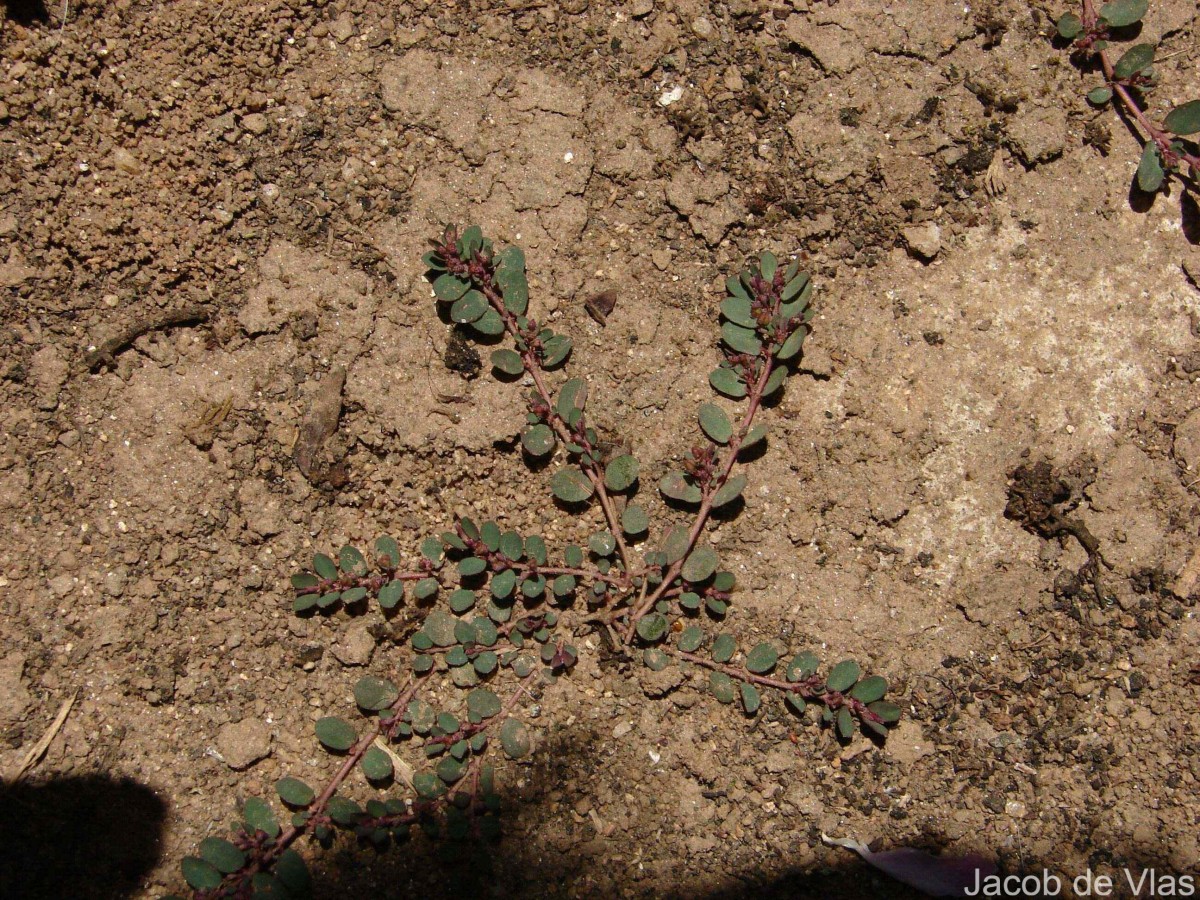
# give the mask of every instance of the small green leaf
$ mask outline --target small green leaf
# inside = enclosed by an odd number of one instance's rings
[[[779,365],[772,370],[763,388],[762,397],[769,397],[775,393],[784,383],[788,375],[787,366]]]
[[[357,705],[364,710],[377,711],[384,709],[392,705],[399,696],[399,690],[391,681],[370,676],[366,676],[358,680],[355,685],[353,691]]]
[[[726,319],[740,326],[752,329],[758,325],[752,313],[752,304],[748,298],[737,296],[730,296],[723,301],[720,308]]]
[[[733,399],[739,399],[746,396],[747,391],[744,381],[731,368],[719,367],[711,372],[709,376],[710,385],[718,392]]]
[[[785,704],[790,708],[798,715],[803,715],[808,705],[802,695],[795,692],[789,692],[785,694]]]
[[[206,861],[196,857],[186,856],[181,862],[181,870],[186,883],[195,890],[213,890],[221,886],[223,878],[221,874],[216,868]]]
[[[1101,6],[1100,15],[1108,24],[1117,27],[1123,27],[1134,24],[1144,17],[1148,9],[1148,0],[1113,0]]]
[[[483,523],[480,530],[480,539],[488,550],[495,552],[499,550],[501,537],[502,533],[497,523],[493,521],[488,521]]]
[[[516,585],[516,575],[514,571],[510,569],[506,569],[492,576],[490,587],[492,595],[499,600],[503,600],[509,598],[514,592]]]
[[[320,579],[314,573],[298,573],[292,575],[290,580],[292,587],[298,590],[315,587],[319,584]]]
[[[435,771],[440,780],[448,785],[453,784],[461,778],[465,770],[465,764],[459,760],[455,759],[451,756],[447,756],[440,761],[436,766]]]
[[[693,583],[701,582],[708,578],[715,571],[719,561],[717,553],[710,546],[705,545],[694,548],[681,569],[681,576],[687,581]]]
[[[557,412],[562,418],[566,419],[569,412],[576,409],[583,410],[586,404],[587,394],[587,382],[580,378],[572,378],[565,382],[560,390],[556,408]]]
[[[348,590],[342,593],[341,598],[342,602],[347,606],[360,601],[366,597],[367,591],[365,587],[356,587]]]
[[[731,322],[726,322],[721,328],[721,334],[723,342],[736,352],[752,355],[757,355],[762,347],[755,331],[743,327]]]
[[[799,682],[815,674],[820,664],[818,658],[810,652],[803,652],[794,657],[787,667],[785,677],[790,682]]]
[[[450,312],[450,317],[454,322],[462,324],[474,322],[480,318],[489,307],[486,297],[478,291],[470,290],[453,303]]]
[[[559,470],[551,479],[550,485],[553,493],[558,499],[568,503],[579,503],[587,500],[593,495],[594,489],[592,483],[580,469],[574,468]]]
[[[287,891],[290,900],[309,900],[312,896],[312,881],[311,876],[303,859],[298,852],[290,848],[281,854],[274,867],[274,874]]]
[[[229,841],[216,837],[209,837],[202,840],[198,849],[201,857],[207,862],[223,874],[229,874],[237,871],[245,865],[246,859],[245,853]]]
[[[1153,44],[1145,43],[1135,45],[1127,50],[1116,63],[1113,70],[1114,78],[1119,80],[1127,79],[1149,67],[1153,62],[1156,48]]]
[[[766,425],[759,425],[752,428],[745,436],[739,449],[744,450],[752,448],[759,443],[764,440],[768,433],[768,429]]]
[[[460,560],[458,566],[460,576],[467,578],[475,576],[485,571],[487,564],[483,558],[473,557],[466,557]]]
[[[508,246],[497,255],[498,265],[495,275],[496,285],[500,287],[506,309],[516,315],[524,315],[528,306],[529,292],[526,273],[525,255],[519,246]]]
[[[752,298],[741,280],[736,276],[730,276],[726,282],[726,288],[730,295],[739,299],[743,300],[748,304],[752,303]]]
[[[704,639],[704,631],[698,626],[692,625],[684,629],[679,635],[678,646],[681,651],[688,652],[694,652],[699,648]]]
[[[576,579],[574,575],[568,574],[564,574],[555,578],[552,584],[552,591],[557,598],[567,597],[576,587]]]
[[[872,703],[882,698],[887,690],[887,682],[882,676],[871,676],[857,683],[850,692],[849,696],[854,699],[866,704]]]
[[[337,717],[325,717],[318,720],[315,726],[316,735],[321,744],[332,750],[339,751],[349,750],[354,744],[356,740],[356,732],[350,724]]]
[[[482,229],[476,225],[472,225],[465,228],[457,243],[457,248],[461,256],[468,261],[472,260],[475,254],[481,249],[483,242]]]
[[[733,435],[733,427],[727,415],[720,407],[710,403],[700,405],[698,416],[700,425],[705,434],[714,442],[720,444],[726,444]]]
[[[736,641],[733,636],[727,633],[722,633],[714,640],[711,651],[714,662],[725,663],[729,661],[736,651]]]
[[[250,797],[245,801],[242,811],[243,818],[249,832],[261,831],[271,837],[276,837],[280,832],[280,828],[274,812],[269,804],[257,797]]]
[[[304,782],[293,777],[285,777],[276,782],[275,787],[280,799],[288,805],[296,807],[305,807],[315,799],[315,791]]]
[[[1164,119],[1164,127],[1169,131],[1177,135],[1188,135],[1200,132],[1200,100],[1194,100],[1183,104],[1171,110]]]
[[[780,299],[785,306],[780,312],[784,312],[789,302],[807,290],[811,293],[811,282],[808,273],[799,273],[788,280],[781,292]],[[787,311],[784,318],[789,318],[796,313]]]
[[[460,279],[456,276],[449,273],[443,273],[437,277],[433,283],[433,289],[436,297],[439,301],[452,303],[462,297],[470,288],[469,282]]]
[[[858,679],[862,671],[854,660],[844,660],[833,667],[825,683],[829,691],[843,692],[849,689]]]
[[[761,698],[759,692],[753,685],[744,682],[740,684],[740,693],[743,706],[747,715],[752,715],[756,713],[761,704]]]
[[[524,364],[521,355],[510,349],[498,349],[491,354],[491,361],[493,366],[502,373],[513,376],[521,375],[524,370]]]
[[[643,534],[648,530],[649,524],[648,514],[640,505],[628,505],[621,515],[621,525],[624,533],[633,536]]]
[[[517,532],[510,530],[502,534],[498,549],[507,559],[515,562],[521,560],[524,555],[524,542]]]
[[[422,798],[428,800],[434,800],[446,793],[447,789],[444,783],[432,773],[426,772],[421,772],[414,775],[412,779],[412,785],[417,794]]]
[[[1146,140],[1136,175],[1139,188],[1148,193],[1152,193],[1158,190],[1164,181],[1165,175],[1157,147],[1152,140]]]
[[[700,503],[703,495],[699,487],[691,483],[682,472],[676,471],[667,474],[659,483],[659,489],[665,497],[681,502],[693,504]]]
[[[639,471],[639,464],[637,459],[630,455],[621,455],[609,462],[605,468],[604,481],[607,488],[612,491],[623,491],[628,489],[636,482]]]
[[[901,716],[901,711],[900,707],[893,703],[881,700],[869,704],[868,709],[882,719],[884,723],[891,724],[897,722]]]
[[[298,614],[306,612],[318,606],[321,595],[311,593],[298,596],[293,602],[293,611]]]
[[[714,495],[712,501],[712,508],[719,508],[731,502],[739,497],[747,484],[747,478],[743,475],[737,475],[727,481]]]
[[[1056,24],[1056,28],[1059,35],[1066,40],[1074,40],[1080,33],[1083,27],[1082,22],[1076,14],[1069,12],[1060,17]]]
[[[492,651],[484,651],[476,656],[472,661],[473,666],[476,672],[481,675],[488,675],[497,669],[498,659],[496,653]]]
[[[838,710],[836,717],[836,725],[839,736],[844,739],[848,739],[852,737],[854,732],[854,719],[848,707],[843,707]]]
[[[663,547],[663,565],[672,565],[682,559],[686,554],[689,548],[689,530],[685,526],[679,525],[672,528],[666,536]]]
[[[572,568],[577,568],[583,565],[584,559],[584,554],[582,549],[575,545],[568,545],[564,551],[564,557],[565,565]]]
[[[378,746],[371,746],[364,755],[360,763],[363,773],[369,781],[382,781],[393,777],[393,763],[388,753]]]
[[[419,600],[425,600],[435,596],[440,586],[436,578],[429,577],[417,581],[413,589],[415,598]]]
[[[365,575],[367,570],[366,561],[361,552],[354,547],[348,545],[342,547],[339,553],[339,567],[343,573],[358,576]]]
[[[746,657],[746,669],[755,674],[764,674],[773,669],[778,660],[778,653],[768,643],[760,643],[753,648]]]
[[[532,742],[527,727],[520,721],[510,717],[500,726],[499,737],[501,747],[506,755],[512,759],[519,759],[529,755],[532,749]]]
[[[338,578],[339,574],[336,566],[330,557],[322,553],[316,553],[314,557],[313,565],[316,572],[323,579],[330,580]]]
[[[760,271],[764,280],[769,282],[773,280],[777,270],[778,262],[776,257],[769,251],[763,251],[760,255]]]
[[[639,637],[648,642],[654,642],[659,640],[666,634],[669,624],[665,616],[660,613],[654,613],[639,620],[636,627]]]
[[[358,804],[348,798],[336,794],[330,798],[327,809],[331,819],[338,824],[345,826],[354,826],[362,817],[364,812]]]
[[[616,543],[615,539],[611,533],[607,531],[602,531],[590,535],[588,541],[589,549],[598,556],[602,557],[606,557],[612,554],[616,547]]]
[[[781,362],[785,362],[790,360],[798,354],[802,347],[808,331],[807,326],[799,325],[788,337],[775,355],[776,359]]]
[[[532,426],[522,434],[522,445],[526,452],[535,457],[541,457],[551,453],[556,445],[556,437],[553,431],[548,425],[539,423]]]
[[[563,362],[571,352],[572,346],[570,339],[563,335],[556,334],[543,342],[544,353],[542,363],[545,368],[552,368]]]
[[[731,704],[738,695],[732,679],[726,674],[722,672],[711,672],[709,678],[709,685],[716,699],[723,704]]]
[[[474,591],[460,588],[452,592],[448,598],[448,602],[451,609],[454,613],[459,614],[466,612],[474,607],[477,599]]]
[[[656,647],[649,647],[644,650],[642,658],[645,666],[655,672],[660,672],[666,669],[670,662],[670,658],[660,649]]]
[[[481,317],[469,324],[471,329],[480,335],[487,337],[493,337],[503,334],[506,330],[502,318],[494,308],[488,307]]]
[[[1113,92],[1111,88],[1107,85],[1102,85],[1092,89],[1087,94],[1087,100],[1094,105],[1102,105],[1108,102],[1112,98]]]
[[[728,604],[724,601],[710,596],[705,599],[705,607],[708,612],[715,617],[719,618],[726,615],[728,608]]]
[[[380,590],[378,596],[378,600],[382,609],[393,609],[402,602],[404,594],[404,583],[399,580],[393,580],[384,585]]]
[[[469,693],[467,697],[467,705],[468,711],[482,720],[497,715],[502,709],[501,701],[493,692],[485,688],[477,688]]]

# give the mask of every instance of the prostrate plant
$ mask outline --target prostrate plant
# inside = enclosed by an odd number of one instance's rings
[[[343,761],[320,793],[290,776],[277,783],[277,794],[292,815],[285,829],[268,803],[254,798],[243,807],[244,822],[231,839],[207,838],[183,864],[185,879],[199,897],[243,897],[271,891],[298,897],[309,893],[309,873],[292,844],[305,833],[328,846],[337,827],[378,848],[405,840],[414,824],[427,834],[459,839],[495,835],[500,804],[490,755],[495,745],[511,760],[531,753],[532,733],[517,715],[523,700],[571,669],[579,657],[572,636],[583,628],[596,630],[621,652],[638,650],[644,665],[657,672],[671,665],[706,668],[710,690],[721,703],[739,703],[748,717],[760,712],[764,692],[780,696],[791,715],[804,716],[810,704],[843,741],[859,730],[881,740],[902,711],[884,698],[888,685],[881,676],[864,677],[856,661],[841,661],[823,676],[811,651],[792,656],[773,643],[759,643],[741,656],[731,633],[713,633],[726,616],[736,583],[704,536],[713,511],[733,512],[748,482],[738,469],[749,451],[761,451],[768,427],[754,424],[765,400],[780,392],[807,333],[812,283],[795,262],[785,270],[769,252],[728,282],[720,334],[724,359],[708,378],[716,392],[744,404],[733,418],[715,402],[700,405],[699,435],[681,469],[667,473],[657,484],[666,521],[652,529],[637,457],[603,442],[588,419],[588,382],[553,374],[571,355],[571,341],[529,316],[524,254],[518,246],[497,249],[474,225],[460,235],[449,227],[423,259],[444,316],[503,346],[490,354],[497,377],[530,383],[522,448],[533,459],[559,454],[564,464],[549,478],[549,488],[567,512],[598,504],[606,524],[582,546],[568,545],[554,564],[544,538],[462,518],[451,530],[422,540],[418,562],[402,571],[399,545],[390,536],[377,540],[371,560],[353,546],[313,558],[313,571],[292,576],[297,614],[327,613],[377,600],[385,616],[395,616],[411,582],[413,599],[429,609],[411,639],[410,672],[396,681],[368,675],[354,686],[355,704],[370,717],[364,730],[332,715],[316,722],[316,739]],[[356,767],[375,788],[398,782],[406,796],[358,803],[339,792]],[[425,764],[414,768],[397,753],[400,746]]]
[[[1168,173],[1177,174],[1183,166],[1190,168],[1192,180],[1200,173],[1200,156],[1195,142],[1179,140],[1183,136],[1200,132],[1200,100],[1193,100],[1173,108],[1158,126],[1144,113],[1141,100],[1158,83],[1153,67],[1157,50],[1153,43],[1137,43],[1126,49],[1114,63],[1110,54],[1111,41],[1126,39],[1136,34],[1148,8],[1148,0],[1112,0],[1096,10],[1093,0],[1082,0],[1081,14],[1065,13],[1056,24],[1058,35],[1072,43],[1073,52],[1085,60],[1098,59],[1106,82],[1088,91],[1087,99],[1097,107],[1115,101],[1134,120],[1146,138],[1136,175],[1138,186],[1150,194],[1162,189]]]

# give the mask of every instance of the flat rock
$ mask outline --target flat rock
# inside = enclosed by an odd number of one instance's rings
[[[269,727],[264,723],[256,719],[244,719],[238,722],[226,724],[220,729],[217,739],[217,749],[228,766],[235,770],[244,770],[270,754],[272,737]]]
[[[333,646],[332,651],[335,658],[345,666],[364,666],[369,663],[375,647],[375,639],[370,633],[366,624],[361,622],[353,622],[346,628],[341,637]]]

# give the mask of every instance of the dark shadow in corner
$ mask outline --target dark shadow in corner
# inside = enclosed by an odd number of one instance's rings
[[[43,0],[5,0],[5,17],[18,24],[28,26],[38,23],[44,23],[49,21],[49,13]]]
[[[116,900],[138,893],[144,878],[160,861],[160,840],[168,807],[149,787],[129,779],[120,780],[97,775],[54,779],[41,783],[24,783],[14,786],[0,785],[0,897],[27,900],[58,900],[68,898]]]

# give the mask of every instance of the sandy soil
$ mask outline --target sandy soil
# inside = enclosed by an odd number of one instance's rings
[[[436,315],[418,256],[444,221],[473,222],[527,250],[535,308],[577,343],[569,371],[591,378],[593,411],[657,474],[689,447],[716,351],[716,310],[725,277],[761,248],[804,258],[817,283],[817,315],[800,372],[767,415],[773,441],[752,468],[744,513],[716,529],[715,543],[741,579],[730,626],[740,637],[861,659],[891,680],[909,712],[884,747],[796,726],[780,708],[747,722],[689,674],[667,689],[592,653],[541,698],[533,760],[502,767],[506,837],[497,847],[463,851],[417,841],[401,854],[308,848],[322,896],[464,896],[908,896],[820,834],[991,857],[1007,872],[1192,874],[1200,867],[1200,622],[1196,615],[1200,471],[1200,253],[1183,226],[1179,190],[1150,204],[1129,189],[1139,147],[1118,118],[1083,101],[1091,82],[1049,38],[1064,4],[727,0],[226,3],[71,0],[68,13],[12,0],[0,28],[0,397],[7,412],[0,440],[0,772],[13,772],[72,694],[76,705],[4,820],[8,896],[157,896],[180,887],[178,860],[286,773],[317,783],[335,766],[311,737],[317,716],[353,713],[350,686],[365,672],[394,672],[408,655],[371,616],[293,617],[287,579],[314,551],[394,533],[406,552],[465,510],[564,542],[594,530],[599,513],[565,517],[521,458],[519,391],[446,366],[449,329]],[[1200,94],[1195,3],[1153,2],[1145,31],[1164,44],[1156,112]],[[312,485],[292,460],[299,427],[322,378],[346,368],[337,487]],[[1013,507],[1015,469],[1042,463],[1043,487],[1100,547],[1095,580],[1076,535],[1046,532]],[[584,299],[611,288],[619,299],[604,329],[584,312]]]

